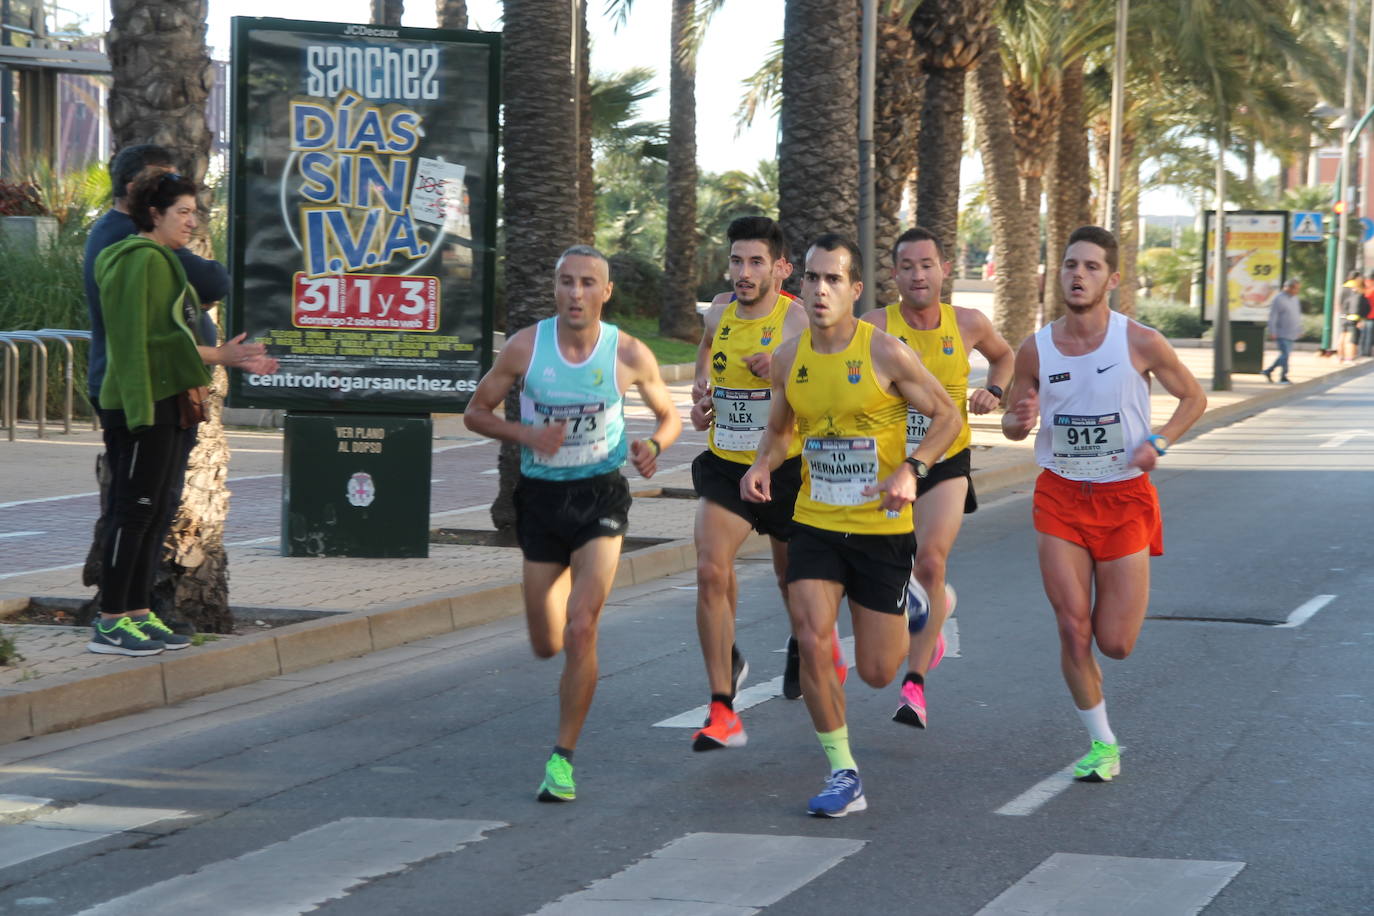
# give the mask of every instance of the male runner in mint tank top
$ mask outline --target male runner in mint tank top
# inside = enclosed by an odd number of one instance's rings
[[[520,444],[522,477],[516,489],[517,533],[524,558],[523,581],[529,639],[535,655],[547,659],[566,649],[561,681],[558,735],[537,796],[541,801],[562,802],[576,798],[571,759],[594,694],[597,677],[597,623],[615,577],[630,504],[628,487],[618,468],[626,456],[644,478],[654,475],[660,451],[676,441],[682,426],[651,350],[642,342],[599,319],[612,290],[607,259],[591,246],[574,246],[563,253],[555,267],[555,316],[511,335],[475,392],[464,417],[467,428],[484,436]],[[658,422],[653,436],[627,443],[624,436],[623,393],[634,385]],[[520,421],[508,421],[495,413],[516,381],[522,381]]]
[[[1092,652],[1094,645],[1109,658],[1123,659],[1131,653],[1145,618],[1149,595],[1149,556],[1162,554],[1162,530],[1157,497],[1147,473],[1204,411],[1207,401],[1197,381],[1160,333],[1109,309],[1107,295],[1119,282],[1116,237],[1100,227],[1084,226],[1071,233],[1059,272],[1067,313],[1024,341],[1018,351],[1002,430],[1009,440],[1022,441],[1038,423],[1036,461],[1045,468],[1035,486],[1034,521],[1044,588],[1055,613],[1061,645],[1061,670],[1092,743],[1089,753],[1076,762],[1074,776],[1081,781],[1106,782],[1120,772],[1120,747],[1106,714],[1101,671]],[[1152,375],[1179,401],[1170,419],[1155,433],[1150,428],[1149,380]]]

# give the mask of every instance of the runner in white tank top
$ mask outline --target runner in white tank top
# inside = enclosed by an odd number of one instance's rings
[[[1046,468],[1035,485],[1034,520],[1045,591],[1056,615],[1061,644],[1061,669],[1092,742],[1091,751],[1075,764],[1075,779],[1106,782],[1120,772],[1120,748],[1106,716],[1101,671],[1093,655],[1094,643],[1108,657],[1122,659],[1131,653],[1147,612],[1150,555],[1162,553],[1162,531],[1156,494],[1147,473],[1202,413],[1207,402],[1200,386],[1160,333],[1109,310],[1107,294],[1118,285],[1116,238],[1102,228],[1087,226],[1072,233],[1059,271],[1066,314],[1025,341],[1019,350],[1002,431],[1010,440],[1023,440],[1039,422],[1036,449],[1037,462]],[[1158,433],[1150,434],[1149,380],[1152,375],[1179,403]]]

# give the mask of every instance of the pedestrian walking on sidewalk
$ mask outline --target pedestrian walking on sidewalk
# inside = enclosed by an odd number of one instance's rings
[[[961,427],[951,447],[932,464],[929,476],[917,481],[917,500],[912,508],[916,546],[915,561],[909,591],[911,637],[907,672],[894,720],[923,730],[927,726],[925,679],[944,656],[943,625],[955,606],[955,590],[945,581],[947,562],[965,515],[978,509],[971,477],[971,430],[967,414],[985,414],[998,406],[1013,373],[1014,352],[985,315],[976,309],[957,307],[939,301],[943,280],[952,269],[935,234],[922,227],[912,227],[898,237],[892,251],[900,301],[863,317],[913,349],[922,364],[944,387],[960,413]],[[929,419],[910,407],[907,416],[906,448],[916,450],[929,429]],[[990,362],[986,385],[969,392],[970,350],[977,350]]]
[[[1300,283],[1297,279],[1289,279],[1271,301],[1268,319],[1268,334],[1279,350],[1274,362],[1262,371],[1268,381],[1273,382],[1273,371],[1280,369],[1279,383],[1290,383],[1289,372],[1289,362],[1294,341],[1301,335],[1301,306],[1297,295]]]
[[[169,507],[176,476],[185,472],[187,441],[200,421],[210,377],[198,351],[199,303],[175,250],[189,242],[197,220],[196,185],[174,172],[148,168],[133,181],[129,195],[129,215],[139,232],[102,250],[94,265],[105,334],[106,366],[99,394],[100,416],[108,448],[112,486],[102,552],[100,617],[94,622],[89,651],[105,654],[148,655],[189,646],[191,638],[174,632],[150,609],[154,571],[174,506]]]
[[[1142,626],[1149,599],[1149,557],[1162,554],[1162,527],[1157,494],[1147,474],[1205,410],[1206,399],[1199,384],[1161,334],[1109,308],[1107,295],[1119,283],[1117,239],[1105,229],[1087,225],[1071,233],[1059,272],[1066,314],[1025,340],[1018,351],[1003,431],[1009,440],[1022,441],[1039,422],[1034,451],[1041,471],[1034,494],[1033,515],[1044,588],[1055,613],[1061,645],[1061,670],[1093,745],[1074,767],[1075,779],[1107,782],[1120,772],[1120,745],[1108,721],[1095,647],[1111,659],[1124,659],[1131,653]],[[1155,433],[1150,428],[1150,377],[1155,378],[1179,401],[1168,421]]]
[[[854,242],[833,233],[817,237],[806,256],[802,293],[810,324],[800,337],[781,346],[771,361],[772,410],[754,461],[740,482],[741,498],[761,504],[771,500],[773,474],[787,459],[794,434],[802,438],[803,478],[796,502],[787,562],[790,616],[799,645],[802,694],[831,769],[824,788],[808,802],[809,814],[836,818],[867,807],[857,764],[850,750],[843,690],[832,663],[836,621],[842,599],[847,593],[853,626],[856,669],[863,681],[877,688],[891,683],[910,646],[903,601],[915,549],[910,508],[916,497],[917,483],[954,442],[960,416],[940,383],[927,371],[909,347],[854,315],[854,305],[862,291],[861,254]],[[913,454],[907,453],[905,420],[909,406],[930,418],[930,429]]]
[[[593,247],[581,245],[566,249],[555,266],[555,315],[511,335],[474,393],[463,419],[468,429],[491,438],[520,444],[520,479],[514,494],[518,537],[523,556],[523,588],[529,637],[534,654],[545,659],[566,651],[561,681],[558,733],[537,796],[540,801],[562,802],[576,799],[572,757],[593,697],[598,676],[597,635],[598,620],[615,578],[631,502],[628,484],[620,470],[627,457],[645,478],[655,473],[659,453],[677,439],[682,426],[652,352],[644,343],[599,319],[613,289],[607,259]],[[629,443],[624,433],[623,394],[633,385],[658,421],[653,436]],[[515,383],[521,382],[519,421],[508,421],[495,413]]]

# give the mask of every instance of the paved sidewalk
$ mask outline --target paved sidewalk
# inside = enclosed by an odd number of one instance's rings
[[[0,742],[52,732],[186,699],[520,613],[520,555],[516,548],[433,545],[428,559],[281,558],[274,537],[259,543],[230,547],[231,597],[241,631],[188,649],[142,660],[87,653],[88,630],[57,626],[0,626],[0,634],[13,639],[24,660],[0,669]],[[691,538],[696,502],[671,491],[690,490],[690,454],[680,445],[668,453],[670,473],[633,483],[637,496],[630,518],[631,535],[660,542],[625,554],[616,586],[623,587],[691,569],[696,561]],[[64,445],[84,436],[98,442],[98,434],[77,429],[68,437],[50,432],[50,441],[0,444],[5,470],[2,500],[18,500],[31,493],[75,493],[90,489],[89,466],[84,460],[75,468]],[[1293,353],[1292,385],[1269,384],[1261,376],[1235,375],[1232,392],[1209,392],[1209,409],[1198,428],[1232,422],[1269,404],[1369,370],[1369,358],[1347,367],[1306,350]],[[1030,483],[1036,472],[1030,442],[1009,443],[1000,435],[1000,414],[974,419],[974,481],[981,494]],[[80,584],[80,567],[0,576],[0,624],[34,597],[84,599],[93,591]],[[432,527],[491,528],[486,508],[478,506],[432,516]],[[1209,389],[1212,357],[1210,349],[1179,347],[1180,357]],[[458,417],[436,417],[435,434],[449,440],[471,439]],[[686,401],[689,367],[670,367],[675,398]],[[1172,410],[1173,400],[1156,384],[1153,400],[1156,425]],[[765,551],[766,541],[756,536],[747,549]],[[281,625],[293,615],[319,618]],[[33,506],[35,526],[41,521],[43,507]]]

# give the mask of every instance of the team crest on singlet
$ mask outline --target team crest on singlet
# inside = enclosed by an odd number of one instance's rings
[[[941,336],[942,353],[946,355],[953,355],[954,351],[953,338],[952,336]]]
[[[776,329],[775,327],[763,327],[760,342],[761,346],[767,346],[772,342]]]
[[[808,382],[809,378],[808,368],[804,365],[798,367],[795,378],[796,383],[804,383]]]
[[[723,373],[727,366],[727,359],[726,354],[722,351],[718,351],[712,355],[712,368],[717,373]]]
[[[859,360],[847,360],[846,364],[848,372],[847,376],[848,380],[851,384],[858,384],[861,378],[861,370],[863,362]]]
[[[731,331],[731,326],[724,324],[722,324],[719,329],[719,338],[723,341],[728,339]]]
[[[591,374],[592,380],[591,384],[595,387],[598,387],[602,384],[604,377],[603,369],[598,368],[593,369]]]

